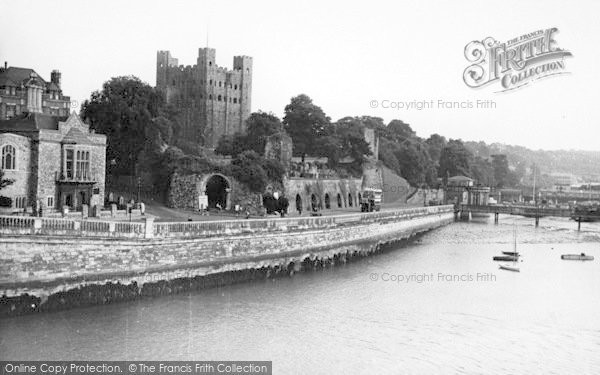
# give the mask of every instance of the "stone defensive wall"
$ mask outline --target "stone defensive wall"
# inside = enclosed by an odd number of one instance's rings
[[[331,216],[167,223],[154,223],[151,219],[135,223],[6,216],[0,216],[0,317],[132,300],[146,297],[176,293],[280,276],[341,264],[381,251],[385,245],[407,239],[414,235],[452,222],[454,218],[453,206],[433,206]]]

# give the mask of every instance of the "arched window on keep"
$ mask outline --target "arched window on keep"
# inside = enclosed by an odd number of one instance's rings
[[[1,168],[5,170],[12,170],[16,169],[16,151],[14,146],[10,145],[6,145],[2,147],[2,159]]]

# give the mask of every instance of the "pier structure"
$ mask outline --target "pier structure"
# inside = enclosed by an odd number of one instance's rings
[[[575,220],[578,226],[578,230],[580,230],[582,221],[590,221],[598,218],[599,216],[582,213],[575,214],[570,208],[556,208],[537,205],[486,205],[464,204],[459,206],[455,209],[456,217],[464,219],[472,216],[473,213],[486,214],[493,214],[495,224],[499,223],[499,214],[517,215],[534,218],[535,226],[539,226],[540,217],[569,217]]]

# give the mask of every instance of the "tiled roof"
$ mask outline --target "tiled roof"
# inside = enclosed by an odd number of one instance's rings
[[[451,181],[472,181],[474,180],[470,178],[465,176],[460,175],[458,176],[454,176],[449,178],[448,180]]]
[[[0,73],[0,85],[4,85],[8,84],[19,85],[30,79],[32,73],[35,73],[40,80],[44,83],[46,83],[33,69],[16,67],[8,67],[7,69],[3,69]]]
[[[66,117],[59,117],[38,113],[25,113],[12,119],[0,121],[0,131],[33,131],[42,129],[51,130],[58,130],[58,122],[66,120]]]

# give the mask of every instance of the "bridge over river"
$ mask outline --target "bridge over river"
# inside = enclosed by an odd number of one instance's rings
[[[497,224],[500,214],[519,215],[534,218],[537,227],[539,224],[539,219],[543,217],[569,217],[577,221],[579,230],[582,221],[597,221],[600,217],[596,214],[589,214],[581,212],[576,212],[569,208],[559,208],[531,205],[469,205],[463,204],[457,207],[454,213],[460,218],[470,218],[475,213],[481,213],[494,214],[494,219]]]

